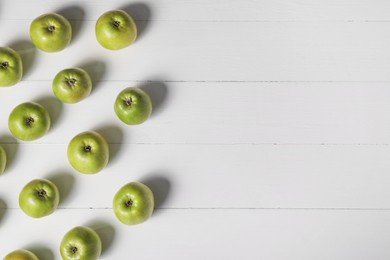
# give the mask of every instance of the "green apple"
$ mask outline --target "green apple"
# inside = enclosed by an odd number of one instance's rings
[[[26,184],[23,188],[19,195],[19,205],[23,212],[29,216],[35,218],[40,218],[51,214],[55,211],[58,206],[60,198],[59,190],[56,185],[52,182],[48,180],[44,179],[35,179]]]
[[[94,260],[98,259],[101,254],[102,248],[102,243],[100,238],[96,232],[92,229],[88,227],[82,226],[78,226],[73,228],[65,234],[61,242],[60,247],[60,252],[63,260]]]
[[[134,42],[137,36],[137,28],[135,23],[133,19],[129,14],[122,10],[111,10],[101,15],[97,21],[95,27],[95,32],[97,40],[104,48],[111,50],[117,50],[122,49],[128,46]]]
[[[15,107],[11,112],[8,119],[8,126],[10,131],[14,137],[24,141],[32,141],[40,138],[45,135],[48,131],[50,127],[50,117],[46,109],[41,105],[37,103],[33,102],[25,102]]]
[[[126,124],[131,125],[135,125],[140,124],[147,120],[150,116],[152,112],[152,103],[150,98],[148,94],[141,89],[136,87],[128,87],[120,92],[117,97],[114,104],[114,110],[119,119]]]
[[[76,135],[77,136],[73,137],[69,143],[67,151],[68,160],[72,167],[76,170],[81,173],[90,174],[94,174],[99,172],[108,165],[109,157],[109,147],[107,142],[103,136],[98,133],[94,131],[87,131]]]
[[[7,156],[5,151],[3,147],[1,145],[0,148],[0,175],[3,174],[6,166],[7,160]]]
[[[10,48],[6,47],[0,47],[0,87],[13,86],[21,80],[23,73],[23,66],[21,57],[19,53]]]
[[[23,249],[19,249],[12,252],[11,252],[5,256],[3,260],[39,260],[39,259],[35,254],[30,251]]]
[[[92,88],[92,81],[90,75],[84,70],[80,68],[68,68],[59,72],[55,77],[52,84],[53,93],[59,100],[65,103],[76,103],[82,100],[90,95]]]
[[[142,183],[138,182],[132,182],[123,186],[115,195],[113,201],[113,209],[116,216],[119,220],[121,222],[128,225],[133,225],[141,223],[145,221],[152,215],[154,208],[154,198],[153,193],[148,186]]]
[[[34,45],[39,49],[46,52],[57,52],[62,50],[66,48],[69,44],[71,40],[72,36],[72,28],[70,22],[66,18],[59,14],[55,13],[48,13],[42,15],[38,17],[33,20],[30,26],[30,37]]]

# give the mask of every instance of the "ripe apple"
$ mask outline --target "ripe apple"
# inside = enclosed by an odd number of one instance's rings
[[[55,211],[58,206],[60,198],[59,190],[55,184],[48,180],[44,179],[35,179],[26,184],[23,188],[19,195],[19,205],[23,212],[29,216],[35,218],[40,218],[49,215]]]
[[[23,249],[19,249],[12,252],[11,252],[4,257],[4,260],[39,260],[39,259],[35,254],[30,251]]]
[[[78,226],[73,228],[65,234],[61,242],[60,247],[60,251],[61,255],[64,260],[94,260],[98,259],[101,253],[102,249],[102,243],[100,238],[96,232],[92,229],[88,227],[82,226]]]
[[[97,173],[103,169],[107,164],[109,160],[109,147],[107,141],[98,133],[94,131],[87,131],[79,134],[72,138],[68,146],[67,153],[68,159],[73,168],[81,173],[89,174],[93,174]]]
[[[26,141],[32,141],[42,137],[47,133],[50,127],[50,117],[46,109],[41,105],[37,103],[33,102],[25,102],[15,107],[11,112],[8,119],[8,123],[9,129],[13,136],[21,140]]]
[[[105,48],[111,50],[118,50],[124,48],[128,46],[134,42],[137,36],[137,28],[135,23],[133,19],[129,14],[122,10],[111,10],[101,15],[97,21],[95,26],[95,30],[97,41]]]
[[[0,148],[0,175],[3,174],[6,166],[7,160],[7,156],[5,151],[3,147],[1,145]]]
[[[66,18],[59,14],[55,13],[48,13],[42,15],[38,17],[33,20],[30,26],[30,37],[34,45],[39,49],[46,52],[57,52],[62,50],[69,45],[72,37],[72,28],[70,22]]]
[[[13,49],[6,47],[0,47],[0,87],[3,87],[12,86],[19,82],[21,80],[23,72],[23,68],[22,61],[20,54],[13,50]]]
[[[145,221],[152,215],[154,208],[154,198],[153,193],[148,186],[142,183],[138,182],[132,182],[123,186],[115,195],[113,201],[113,209],[116,216],[119,220],[121,222],[128,225],[133,225],[141,223]]]
[[[92,89],[92,81],[90,75],[84,70],[80,68],[68,68],[59,72],[55,77],[52,84],[53,93],[59,100],[65,103],[76,103],[80,101],[89,96]]]
[[[152,112],[152,103],[150,98],[148,94],[141,89],[136,87],[128,87],[121,91],[118,95],[115,102],[114,107],[115,112],[121,121],[129,125],[135,125],[140,124],[147,120],[150,116]]]

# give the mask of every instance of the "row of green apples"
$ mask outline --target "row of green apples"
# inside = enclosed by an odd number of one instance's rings
[[[80,173],[89,174],[96,174],[107,166],[109,159],[109,145],[102,135],[94,131],[85,131],[73,137],[69,143],[67,152],[68,160],[72,167]],[[139,182],[130,182],[119,189],[113,199],[113,211],[120,222],[130,225],[138,224],[147,220],[152,215],[154,207],[154,196],[149,187]],[[30,38],[34,45],[42,51],[51,52],[61,51],[69,45],[72,35],[72,29],[68,19],[56,13],[48,13],[40,16],[33,20],[30,27]],[[15,107],[11,112],[8,119],[8,126],[11,133],[15,138],[25,141],[33,141],[42,137],[49,131],[51,122],[48,111],[40,104],[33,102],[25,102]],[[96,23],[96,37],[99,43],[104,47],[111,50],[118,50],[126,47],[133,43],[137,35],[137,29],[134,20],[125,12],[121,10],[111,10],[100,16]],[[57,208],[60,201],[60,195],[58,189],[54,183],[45,179],[34,179],[25,185],[19,195],[19,205],[23,212],[34,218],[41,218],[52,214]],[[66,233],[60,245],[60,252],[63,259],[98,259],[101,253],[101,240],[93,229],[79,225]],[[92,80],[86,71],[80,68],[68,68],[59,72],[55,77],[52,84],[53,93],[61,101],[65,103],[77,103],[88,97],[92,89]],[[119,93],[114,104],[114,110],[119,119],[129,125],[141,124],[148,119],[152,111],[152,103],[148,94],[139,88],[129,87]],[[0,86],[13,86],[21,80],[23,74],[21,57],[17,52],[7,47],[0,47]],[[19,259],[34,260],[39,258],[28,250],[20,249],[7,254],[4,259],[9,260]],[[0,146],[0,175],[5,171],[7,158],[5,150]]]

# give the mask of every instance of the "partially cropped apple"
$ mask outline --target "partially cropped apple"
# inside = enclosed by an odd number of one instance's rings
[[[65,234],[61,242],[60,247],[60,252],[63,260],[97,260],[101,254],[102,248],[102,243],[100,238],[96,232],[92,229],[88,227],[82,226],[78,226],[73,228]]]
[[[25,141],[32,141],[40,138],[45,135],[48,131],[50,127],[50,118],[49,114],[45,108],[41,105],[37,103],[33,102],[25,102],[15,107],[11,112],[8,119],[8,126],[10,131],[15,138]]]
[[[0,147],[0,175],[3,174],[7,163],[7,156],[5,151],[3,147],[1,145]]]
[[[20,249],[13,251],[8,254],[4,257],[4,260],[39,260],[39,259],[35,254],[28,250],[23,249]]]
[[[48,180],[44,179],[35,179],[26,184],[23,188],[19,195],[19,205],[23,212],[29,216],[35,218],[40,218],[52,214],[57,208],[59,203],[60,197],[59,191],[56,185],[52,182]]]
[[[142,123],[146,121],[150,116],[152,112],[152,104],[151,100],[149,96],[146,92],[139,88],[135,87],[128,87],[121,91],[118,95],[115,101],[114,106],[114,110],[119,119],[126,124],[131,125],[137,125]]]
[[[117,50],[122,49],[128,46],[134,42],[137,36],[137,28],[135,23],[133,19],[129,14],[122,10],[111,10],[101,15],[97,21],[95,27],[95,32],[97,40],[104,48],[111,50]]]
[[[12,49],[7,47],[0,47],[0,87],[5,87],[12,86],[16,84],[21,80],[23,73],[23,66],[21,57],[19,53]]]
[[[52,86],[53,92],[56,97],[61,101],[65,103],[75,103],[79,102],[85,98],[89,96],[92,89],[92,82],[91,78],[88,73],[84,70],[80,68],[67,68],[57,73],[53,81]]]
[[[134,225],[139,224],[146,221],[152,215],[154,208],[154,198],[153,193],[148,186],[142,183],[138,182],[132,182],[125,185],[121,188],[118,191],[115,195],[113,201],[113,209],[115,214],[119,221],[125,224],[130,225]]]
[[[87,131],[79,134],[72,138],[68,146],[67,152],[68,160],[72,167],[76,170],[81,173],[88,174],[95,174],[101,171],[108,164],[109,158],[109,147],[107,142],[103,136],[98,133],[94,131]]]
[[[69,44],[71,40],[72,36],[72,28],[70,22],[63,16],[59,14],[55,13],[48,13],[42,15],[38,17],[33,20],[30,26],[30,37],[34,45],[39,49],[46,52],[57,52],[62,50],[66,48]]]

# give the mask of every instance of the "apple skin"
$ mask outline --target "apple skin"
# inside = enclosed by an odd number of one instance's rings
[[[12,86],[16,84],[21,80],[23,73],[23,65],[21,57],[19,53],[12,49],[7,47],[0,47],[0,87],[7,87]]]
[[[59,203],[60,197],[59,191],[56,185],[50,181],[45,179],[35,179],[26,184],[23,188],[19,195],[19,205],[23,212],[29,216],[33,218],[40,218],[52,214],[57,208]]]
[[[135,23],[133,19],[129,14],[122,10],[112,10],[102,14],[97,21],[95,27],[95,32],[97,40],[104,48],[111,50],[117,50],[122,49],[128,46],[134,42],[137,36],[137,28]]]
[[[73,228],[65,234],[61,242],[60,247],[60,252],[63,260],[94,260],[98,259],[101,254],[102,248],[102,243],[100,238],[96,232],[92,229],[88,227],[82,226],[78,226]]]
[[[8,120],[8,126],[11,133],[15,138],[25,141],[32,141],[40,138],[46,134],[50,128],[51,121],[48,113],[46,109],[41,105],[37,103],[33,102],[26,102],[20,104],[13,109],[10,114]]]
[[[79,134],[72,138],[68,145],[67,154],[69,163],[71,164],[74,169],[81,173],[88,174],[95,174],[101,171],[108,164],[109,158],[109,147],[107,141],[98,133],[94,131],[86,131]]]
[[[137,125],[142,123],[146,121],[150,116],[152,112],[152,103],[150,98],[148,94],[141,89],[136,87],[128,87],[121,91],[118,95],[115,101],[114,106],[114,110],[119,119],[123,122],[128,125]]]
[[[113,209],[116,216],[121,223],[128,225],[134,225],[139,224],[146,221],[152,215],[154,208],[154,198],[153,193],[148,186],[142,183],[138,182],[130,182],[119,189],[115,195],[113,201]]]
[[[3,147],[1,145],[0,147],[0,175],[2,175],[4,173],[7,162],[7,155]]]
[[[56,97],[62,102],[71,104],[79,102],[90,95],[92,88],[92,81],[90,75],[84,70],[80,68],[67,68],[57,73],[53,81],[52,86],[53,92]]]
[[[72,28],[70,22],[66,18],[59,14],[55,13],[49,13],[41,15],[33,20],[30,26],[30,37],[34,45],[39,49],[46,52],[58,52],[66,48],[69,44],[71,40],[72,36]]]
[[[35,254],[30,251],[23,249],[19,249],[12,252],[11,252],[4,257],[4,260],[39,260],[39,259]]]

